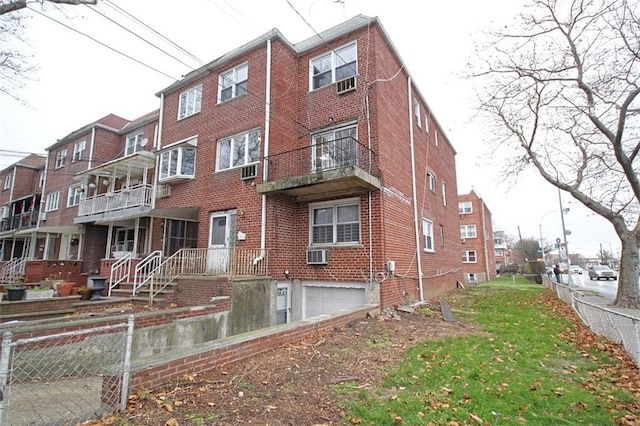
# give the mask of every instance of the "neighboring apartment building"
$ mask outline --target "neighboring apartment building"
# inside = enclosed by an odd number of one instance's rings
[[[495,268],[497,272],[501,271],[504,267],[512,264],[511,255],[511,247],[507,237],[505,231],[500,230],[494,232],[494,236],[495,262]]]
[[[100,271],[104,276],[122,260],[161,257],[165,265],[171,259],[181,262],[174,270],[236,275],[228,267],[243,264],[243,275],[263,274],[272,279],[264,299],[273,305],[278,324],[367,303],[375,303],[384,307],[417,302],[454,288],[463,279],[458,214],[455,203],[457,191],[455,152],[378,19],[360,15],[309,39],[293,45],[276,29],[224,55],[159,92],[160,110],[131,123],[112,115],[74,132],[50,147],[46,191],[46,227],[42,223],[37,235],[46,235],[45,248],[56,259],[81,257],[83,274]],[[70,159],[76,145],[85,140],[89,158],[76,167],[60,159],[65,149]]]
[[[0,183],[2,187],[0,194],[0,261],[8,261],[12,259],[24,257],[30,250],[30,239],[25,237],[22,233],[37,226],[39,215],[44,176],[45,160],[44,156],[32,154],[9,166],[0,172]]]
[[[458,196],[458,209],[460,217],[460,235],[462,246],[462,259],[466,284],[475,284],[485,282],[494,278],[497,275],[491,212],[483,200],[473,189],[470,193]]]

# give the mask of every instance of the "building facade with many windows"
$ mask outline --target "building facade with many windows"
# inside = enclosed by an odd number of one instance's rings
[[[462,259],[465,283],[473,285],[493,279],[497,273],[491,212],[483,200],[473,189],[470,193],[458,196],[458,210],[460,218],[460,239],[462,246]]]
[[[66,137],[49,148],[46,196],[47,229],[41,226],[37,234],[60,234],[49,246],[60,247],[66,233],[76,241],[85,274],[97,269],[104,275],[121,259],[143,261],[156,255],[161,263],[179,262],[181,270],[202,273],[268,277],[272,285],[265,289],[267,303],[273,305],[274,321],[286,322],[372,302],[383,307],[418,302],[450,290],[463,280],[459,215],[455,202],[457,187],[454,149],[378,19],[359,15],[314,37],[292,44],[276,29],[233,50],[158,92],[160,110],[140,119],[108,125],[100,121]],[[110,152],[98,153],[94,142],[99,135]]]

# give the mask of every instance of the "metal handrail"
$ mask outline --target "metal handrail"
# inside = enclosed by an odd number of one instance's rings
[[[11,282],[16,275],[23,275],[25,271],[26,267],[27,257],[18,257],[12,259],[3,265],[0,274],[0,283],[7,283]]]
[[[135,296],[138,290],[142,285],[141,281],[143,281],[151,273],[146,271],[155,271],[161,263],[162,259],[162,253],[159,249],[151,253],[147,256],[140,262],[136,265],[135,269],[134,278],[133,295]]]
[[[129,280],[130,276],[132,253],[127,252],[120,258],[111,265],[110,272],[108,295],[110,298],[112,289],[117,287],[118,285],[126,280]]]

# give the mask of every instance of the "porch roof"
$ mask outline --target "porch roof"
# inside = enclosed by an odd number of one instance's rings
[[[133,211],[129,214],[124,214],[120,215],[116,218],[112,217],[106,218],[102,218],[95,220],[95,224],[102,225],[108,225],[112,223],[124,220],[133,219],[137,217],[151,217],[190,221],[197,222],[199,219],[199,207],[176,207],[174,208],[157,208],[142,212],[138,211]]]
[[[120,177],[129,175],[132,176],[142,176],[146,171],[155,167],[156,158],[155,154],[148,151],[139,151],[134,154],[112,160],[87,170],[77,173],[74,177],[75,180],[84,180],[93,175],[98,176],[115,176]]]
[[[84,227],[79,225],[61,225],[59,226],[46,226],[27,229],[16,231],[14,235],[28,235],[33,233],[40,234],[54,233],[55,234],[84,234]]]

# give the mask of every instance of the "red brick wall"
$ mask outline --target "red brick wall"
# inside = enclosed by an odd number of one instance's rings
[[[27,262],[25,270],[25,282],[30,283],[39,282],[48,279],[59,279],[79,283],[83,286],[86,282],[86,276],[83,272],[83,261],[37,260],[31,260]]]
[[[231,304],[231,298],[233,284],[230,277],[225,276],[223,277],[184,277],[179,279],[179,284],[175,291],[174,302],[179,306],[198,306],[204,303],[209,303],[213,297],[227,296],[229,299],[216,302],[216,304],[222,305],[229,309]]]
[[[489,208],[475,192],[476,191],[472,191],[468,194],[463,194],[458,197],[458,202],[472,202],[472,213],[461,215],[460,221],[460,225],[476,225],[477,238],[466,238],[465,242],[462,246],[462,251],[476,251],[477,263],[464,263],[463,266],[465,274],[473,273],[486,276],[488,271],[487,279],[489,280],[496,277],[495,262],[495,251],[493,239],[492,218]]]

